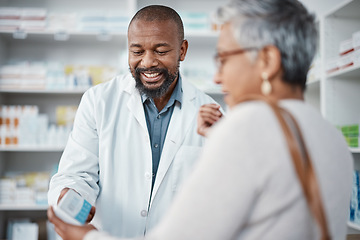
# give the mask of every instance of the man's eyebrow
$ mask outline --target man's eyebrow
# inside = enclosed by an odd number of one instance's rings
[[[156,49],[158,47],[167,47],[171,46],[167,43],[160,43],[155,45]]]
[[[141,46],[143,45],[134,43],[129,46],[131,47],[143,47]]]
[[[162,47],[169,47],[171,46],[167,43],[159,43],[154,46],[155,48]],[[130,45],[130,49],[132,47],[136,47],[140,48],[143,46],[140,44],[134,43]]]

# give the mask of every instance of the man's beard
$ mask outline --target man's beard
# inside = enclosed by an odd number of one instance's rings
[[[159,98],[165,95],[173,82],[174,82],[177,77],[179,72],[178,68],[177,68],[175,73],[171,74],[167,69],[163,68],[149,68],[151,69],[143,68],[136,68],[135,71],[131,71],[136,83],[136,87],[140,93],[141,94],[147,94],[145,95],[151,98]],[[160,87],[154,89],[150,89],[145,86],[142,82],[140,78],[140,74],[144,72],[149,73],[158,73],[162,74],[165,79],[165,80]]]

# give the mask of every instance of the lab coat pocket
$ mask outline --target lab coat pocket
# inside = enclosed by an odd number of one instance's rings
[[[174,178],[173,185],[173,190],[177,192],[179,188],[182,183],[185,179],[185,178],[189,176],[194,167],[196,162],[200,156],[201,150],[202,152],[202,147],[194,146],[182,146],[178,151],[174,159],[173,164],[173,174]]]

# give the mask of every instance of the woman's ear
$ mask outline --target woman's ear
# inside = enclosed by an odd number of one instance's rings
[[[276,46],[270,45],[268,45],[261,50],[259,56],[261,63],[261,72],[265,72],[269,75],[268,76],[270,82],[274,77],[280,75],[278,74],[282,71],[281,62],[281,54],[279,50]]]

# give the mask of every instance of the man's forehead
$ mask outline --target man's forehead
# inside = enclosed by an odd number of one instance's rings
[[[148,21],[144,19],[136,19],[130,23],[129,27],[129,31],[132,30],[139,28],[147,28],[150,26],[155,27],[159,26],[158,27],[164,28],[168,27],[172,29],[175,28],[176,23],[172,20],[171,19],[165,20],[154,20]]]

